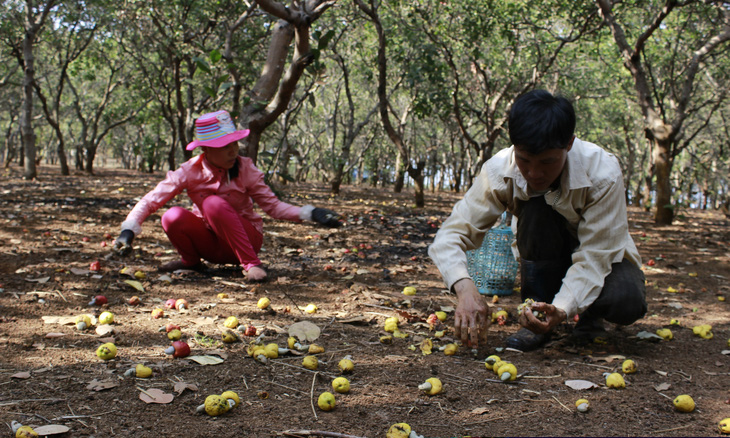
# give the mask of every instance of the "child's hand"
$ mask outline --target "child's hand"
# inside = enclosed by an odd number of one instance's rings
[[[333,228],[341,227],[342,223],[340,221],[341,217],[340,215],[330,210],[321,208],[314,208],[312,212],[312,220],[328,227]]]
[[[116,240],[113,247],[115,251],[118,254],[122,256],[127,255],[132,252],[132,243],[135,237],[134,233],[130,230],[123,230],[120,235]]]

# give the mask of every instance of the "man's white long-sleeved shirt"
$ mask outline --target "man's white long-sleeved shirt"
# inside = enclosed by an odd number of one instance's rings
[[[578,239],[579,245],[572,255],[572,263],[552,304],[561,309],[570,317],[587,309],[601,293],[605,278],[611,271],[611,265],[626,258],[641,268],[641,260],[634,242],[629,233],[622,172],[615,157],[596,145],[576,138],[568,154],[565,166],[561,174],[559,188],[539,196],[545,196],[546,203],[567,220],[570,232]],[[486,232],[496,223],[504,211],[510,211],[519,220],[520,201],[525,201],[533,196],[515,161],[514,146],[499,152],[484,164],[474,184],[454,207],[451,215],[443,224],[429,248],[429,254],[442,274],[445,283],[449,289],[459,280],[468,277],[466,251],[480,247]]]

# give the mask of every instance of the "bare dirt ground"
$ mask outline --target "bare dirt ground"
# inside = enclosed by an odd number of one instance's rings
[[[346,225],[336,230],[265,219],[264,261],[269,269],[270,281],[259,285],[248,284],[238,268],[210,264],[207,273],[175,272],[168,283],[155,268],[176,256],[160,227],[158,214],[145,223],[133,257],[121,258],[108,250],[132,204],[163,176],[99,169],[96,176],[61,177],[54,168],[41,168],[39,181],[23,181],[17,168],[0,176],[0,419],[5,425],[1,436],[10,436],[11,420],[34,426],[65,425],[71,429],[65,436],[205,437],[272,437],[276,436],[383,437],[393,423],[406,422],[425,437],[504,436],[719,436],[718,421],[730,416],[730,373],[728,303],[730,292],[730,231],[728,220],[716,212],[683,211],[673,226],[655,227],[649,212],[630,210],[630,227],[646,266],[649,313],[629,327],[610,327],[607,342],[578,345],[569,342],[570,323],[547,348],[527,354],[507,350],[497,354],[515,364],[522,377],[512,384],[500,383],[483,363],[518,327],[514,320],[520,294],[502,297],[495,306],[511,313],[506,325],[493,325],[487,345],[475,354],[463,346],[456,356],[446,356],[436,348],[451,342],[454,298],[448,294],[425,251],[459,194],[428,195],[426,209],[412,209],[412,193],[393,194],[387,189],[345,187],[342,196],[332,199],[324,186],[306,184],[283,187],[280,194],[287,202],[328,207],[346,215]],[[317,372],[302,368],[302,355],[287,354],[262,365],[247,355],[246,346],[254,338],[242,336],[243,343],[222,344],[219,340],[229,315],[256,327],[264,342],[285,345],[291,324],[309,320],[322,330],[315,343],[323,347]],[[207,365],[163,354],[170,342],[159,328],[167,323],[179,324],[195,355],[223,359],[221,364]],[[326,413],[315,406],[318,394],[331,390],[331,381],[340,374],[337,364],[347,354],[355,365],[349,394],[336,394],[336,408]],[[242,405],[217,418],[194,412],[208,395],[227,390],[238,392]],[[87,312],[96,316],[103,311],[114,312],[113,334],[79,331],[67,319]],[[634,359],[639,371],[625,376],[626,389],[607,389],[602,373],[620,370],[623,358]],[[406,338],[397,338],[389,345],[380,342],[385,318],[397,315]],[[189,310],[167,310],[163,319],[153,319],[150,311],[172,297],[189,300]],[[428,397],[416,387],[433,375],[443,380],[444,393]],[[637,333],[671,327],[674,340],[653,342],[637,338]],[[679,394],[690,394],[697,405],[693,413],[676,412],[671,401]],[[99,345],[111,339],[119,349],[115,359],[103,362],[94,354]],[[124,378],[123,372],[139,362],[153,368],[149,379]],[[124,281],[133,278],[120,272],[124,268],[145,273],[142,294]],[[432,328],[425,322],[430,314],[442,308],[449,312],[446,326]],[[158,389],[174,397],[170,403],[147,403],[139,397]],[[703,339],[693,334],[692,326],[711,324],[714,339]],[[594,382],[594,389],[574,390],[564,382],[577,379]],[[586,397],[592,408],[585,414],[576,411],[574,401]],[[102,294],[109,300],[103,307],[88,306],[91,297]],[[270,311],[258,310],[256,301],[265,296],[271,299]],[[426,356],[419,346],[431,338],[435,352]],[[415,297],[401,294],[405,285],[418,288]],[[139,307],[126,303],[133,294],[142,297]],[[310,302],[319,308],[313,315],[301,311]],[[89,269],[98,260],[100,271]],[[447,328],[443,338],[435,332]]]

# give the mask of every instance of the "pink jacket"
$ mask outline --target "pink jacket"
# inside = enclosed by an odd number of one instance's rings
[[[187,161],[174,171],[169,171],[165,179],[143,197],[135,206],[122,224],[122,229],[130,229],[138,236],[142,231],[141,224],[146,218],[186,189],[187,194],[194,204],[193,213],[202,218],[200,206],[205,198],[211,195],[217,195],[227,200],[238,212],[241,217],[251,222],[258,231],[263,233],[262,217],[253,210],[253,200],[272,218],[301,222],[302,208],[280,201],[264,181],[264,174],[255,166],[250,158],[238,156],[239,175],[229,182],[227,171],[210,165],[202,154]]]

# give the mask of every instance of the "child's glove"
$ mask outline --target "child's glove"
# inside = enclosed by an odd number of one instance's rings
[[[341,226],[342,224],[340,221],[341,217],[340,215],[330,210],[321,208],[317,208],[315,207],[312,211],[312,220],[318,223],[331,228],[336,228]]]
[[[116,240],[113,247],[117,254],[124,256],[132,252],[132,243],[134,239],[135,235],[133,231],[126,229],[121,232],[119,237]]]

